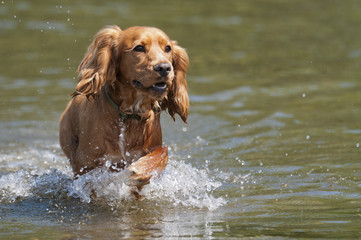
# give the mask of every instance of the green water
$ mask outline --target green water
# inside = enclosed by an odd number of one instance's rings
[[[174,238],[214,239],[231,238],[316,238],[357,239],[361,237],[361,81],[361,1],[331,1],[291,0],[201,1],[29,1],[0,1],[0,239],[61,239]],[[69,165],[58,144],[58,120],[75,86],[76,69],[95,33],[104,26],[115,24],[124,29],[134,25],[149,25],[159,27],[188,51],[190,62],[188,81],[191,104],[188,125],[182,124],[179,118],[175,125],[165,113],[162,117],[165,144],[170,146],[170,170],[167,176],[187,176],[187,172],[205,174],[205,178],[191,177],[189,182],[202,179],[215,186],[193,202],[180,196],[171,201],[169,189],[160,197],[154,197],[156,185],[152,187],[148,198],[141,202],[119,200],[123,204],[87,203],[74,197],[60,186],[71,181]],[[186,183],[189,179],[180,177],[185,186],[180,192],[187,194],[192,191]],[[212,196],[208,204],[203,196]],[[215,198],[224,200],[217,205]],[[162,181],[161,187],[169,186]]]

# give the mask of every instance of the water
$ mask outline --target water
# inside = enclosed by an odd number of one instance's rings
[[[0,1],[0,92],[0,239],[41,239],[188,238],[202,239],[243,238],[324,238],[353,239],[361,237],[361,164],[360,160],[361,126],[360,122],[361,92],[360,76],[361,48],[360,37],[361,2],[351,0],[341,1],[181,1],[177,2],[147,1],[128,2],[120,1],[70,3],[66,1]],[[138,202],[133,199],[123,181],[124,175],[97,170],[74,181],[68,162],[58,145],[58,120],[75,86],[76,69],[92,37],[102,26],[116,24],[123,28],[135,25],[153,25],[162,29],[189,51],[191,65],[188,78],[191,105],[187,126],[178,118],[174,124],[168,115],[162,115],[164,143],[169,146],[169,163],[163,175],[154,179],[143,190],[144,200]],[[91,188],[96,190],[98,199],[91,199]]]

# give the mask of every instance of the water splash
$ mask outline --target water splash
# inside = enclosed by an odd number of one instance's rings
[[[182,162],[171,161],[163,173],[161,177],[155,177],[151,179],[150,186],[143,190],[148,198],[158,200],[167,199],[173,202],[174,205],[182,205],[203,208],[207,208],[210,210],[214,210],[227,203],[223,197],[217,198],[212,195],[212,192],[221,186],[221,182],[215,180],[210,177],[206,169],[201,170],[193,167],[189,164]]]
[[[114,208],[121,208],[125,202],[134,201],[134,197],[131,193],[131,188],[124,183],[128,176],[125,171],[118,173],[110,172],[99,168],[88,173],[76,179],[73,178],[71,173],[56,169],[35,171],[33,170],[21,170],[13,173],[3,174],[0,178],[0,202],[12,202],[27,198],[56,199],[60,202],[77,199],[85,203],[106,204]],[[168,166],[161,176],[156,176],[152,178],[150,184],[145,186],[141,192],[145,199],[144,201],[167,201],[175,205],[182,205],[188,207],[207,208],[210,210],[214,210],[225,204],[226,200],[223,197],[217,198],[213,196],[213,191],[221,186],[221,182],[214,180],[208,173],[207,169],[198,169],[181,161],[169,161]]]

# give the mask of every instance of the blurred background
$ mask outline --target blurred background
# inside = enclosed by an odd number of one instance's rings
[[[222,238],[260,237],[269,238],[307,237],[324,238],[357,238],[361,236],[361,160],[360,156],[361,128],[360,118],[361,96],[361,2],[356,0],[334,1],[261,0],[137,1],[78,1],[2,0],[0,6],[0,231],[4,238],[37,236],[78,237],[116,236]],[[187,50],[190,58],[190,67],[187,78],[191,104],[189,122],[184,125],[178,117],[175,124],[166,113],[162,114],[164,143],[170,146],[170,170],[165,176],[177,179],[180,190],[170,197],[169,189],[159,196],[148,192],[148,200],[119,207],[88,204],[71,195],[69,189],[53,189],[52,185],[61,185],[63,180],[72,181],[67,161],[58,144],[58,120],[68,101],[77,81],[76,69],[96,32],[106,25],[117,25],[123,29],[136,25],[154,26],[160,28]],[[190,186],[181,181],[190,176],[189,182],[198,183]],[[40,180],[43,188],[35,188],[33,183]],[[199,187],[201,180],[208,184],[204,189]],[[158,187],[169,187],[169,183],[161,182]],[[157,204],[165,200],[163,208]],[[149,188],[157,190],[156,183]]]

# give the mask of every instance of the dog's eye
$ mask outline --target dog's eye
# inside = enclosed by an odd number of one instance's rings
[[[140,45],[136,46],[133,50],[137,52],[146,52],[146,50],[144,46]]]
[[[171,47],[170,46],[166,46],[165,48],[165,52],[170,52],[171,51]]]

